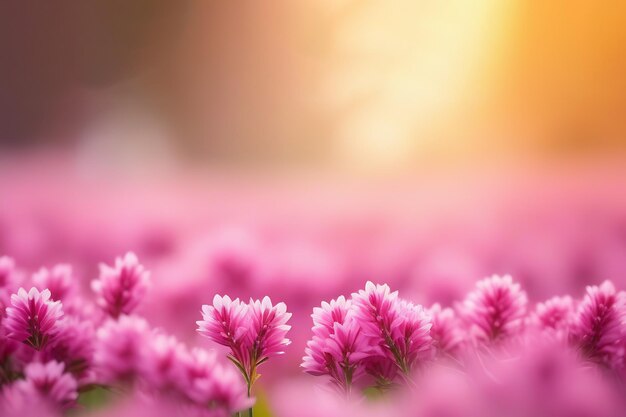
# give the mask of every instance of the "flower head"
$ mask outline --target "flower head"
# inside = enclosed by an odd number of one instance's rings
[[[527,298],[525,292],[521,290],[519,283],[514,283],[511,277],[507,276],[493,276],[478,282],[475,290],[468,295],[462,307],[463,317],[469,326],[472,334],[476,339],[485,342],[495,342],[517,334],[523,327],[527,304]]]
[[[569,296],[556,296],[536,306],[532,319],[534,323],[544,330],[564,330],[569,327],[573,318],[575,312],[573,299]]]
[[[11,296],[11,300],[12,306],[6,309],[6,319],[2,322],[7,332],[7,337],[27,344],[37,350],[40,350],[49,343],[53,341],[58,332],[57,324],[63,315],[62,307],[59,301],[50,301],[50,291],[46,290],[39,292],[36,288],[32,288],[28,293],[24,288],[20,288],[17,293]]]
[[[202,309],[203,320],[197,321],[199,333],[217,343],[231,348],[229,358],[243,374],[249,386],[255,381],[258,376],[255,369],[270,357],[282,353],[282,347],[287,345],[291,342],[285,336],[291,326],[286,324],[292,314],[286,311],[286,306],[283,302],[273,306],[268,296],[261,301],[251,299],[247,306],[238,299],[232,300],[227,296],[214,296],[213,305],[204,305]]]
[[[98,305],[108,313],[111,317],[116,318],[123,314],[127,315],[133,312],[137,307],[143,298],[150,284],[149,274],[139,262],[135,254],[129,251],[123,258],[117,258],[113,267],[103,264],[100,265],[100,274],[98,279],[92,281],[92,289],[96,293]]]
[[[173,336],[158,332],[146,341],[146,348],[145,357],[142,363],[143,367],[141,372],[150,388],[161,392],[166,393],[178,390],[185,375],[183,364],[187,354],[186,347]]]
[[[351,302],[342,297],[329,303],[323,302],[321,306],[314,308],[312,316],[314,324],[313,329],[314,336],[306,345],[302,366],[307,373],[318,376],[323,375],[329,376],[331,380],[342,392],[349,394],[353,382],[363,374],[363,360],[370,355],[369,340],[363,334],[359,325],[354,319],[350,313]]]
[[[422,307],[397,298],[397,291],[392,293],[387,285],[375,285],[371,282],[367,282],[365,289],[353,294],[352,301],[355,307],[355,318],[358,322],[364,334],[372,338],[373,342],[379,349],[379,353],[394,361],[401,371],[407,375],[411,373],[414,366],[423,359],[430,357],[432,342],[430,335],[431,320]]]
[[[321,307],[315,307],[311,316],[314,324],[312,328],[313,334],[321,338],[325,338],[331,335],[334,331],[334,323],[344,323],[352,305],[351,300],[346,300],[344,296],[341,296],[336,299],[331,300],[330,303],[324,302],[321,303]]]
[[[457,318],[453,309],[449,308],[442,308],[440,304],[436,303],[429,309],[429,313],[432,318],[432,326],[430,330],[430,334],[433,340],[435,346],[439,352],[449,354],[454,354],[458,349],[463,341],[463,333],[458,322]]]
[[[25,379],[15,382],[15,388],[23,395],[27,398],[34,399],[42,399],[62,407],[67,407],[73,405],[78,396],[76,380],[69,374],[64,372],[64,365],[55,361],[51,361],[46,363],[40,363],[34,362],[27,365],[24,371]]]
[[[53,360],[65,364],[65,371],[74,375],[79,381],[88,376],[93,364],[95,330],[91,322],[80,320],[73,316],[66,316],[63,320],[59,321],[57,337],[54,342],[50,344],[42,351],[42,355],[45,360]]]
[[[366,284],[365,290],[361,290],[357,293],[352,294],[352,301],[355,307],[355,316],[366,335],[384,339],[390,336],[392,324],[396,317],[396,305],[398,298],[398,291],[391,292],[388,285],[376,285],[369,281]]]
[[[397,312],[396,317],[392,325],[391,337],[401,359],[401,369],[412,370],[417,363],[431,358],[433,351],[433,341],[430,335],[430,330],[432,326],[432,322],[431,318],[421,305],[417,305],[401,299],[397,304]]]
[[[245,384],[235,370],[218,362],[215,352],[198,349],[188,350],[186,346],[175,338],[163,333],[154,333],[146,341],[145,357],[143,361],[143,382],[148,391],[154,393],[156,398],[162,400],[169,400],[184,406],[189,413],[183,415],[214,416],[229,416],[252,405],[254,400],[248,398]]]
[[[243,346],[245,333],[248,331],[248,318],[247,316],[248,306],[238,299],[232,300],[227,296],[223,296],[215,295],[213,299],[213,305],[202,305],[202,320],[196,322],[200,334],[221,345],[229,347],[234,357],[243,363],[246,357],[245,350]]]
[[[185,376],[181,383],[180,389],[192,403],[212,414],[207,415],[221,415],[228,416],[253,405],[255,399],[247,397],[247,389],[240,377],[232,368],[226,367],[217,361],[215,353],[200,349],[194,349],[184,356],[182,364],[185,370]]]
[[[50,269],[43,267],[33,275],[33,284],[41,291],[45,289],[49,290],[51,294],[51,299],[58,301],[64,301],[66,297],[72,293],[74,289],[73,285],[74,285],[71,266],[66,264],[59,264]]]
[[[253,351],[253,355],[258,362],[264,361],[269,357],[284,353],[283,348],[292,342],[285,336],[292,326],[286,324],[290,318],[292,314],[287,312],[285,303],[281,302],[273,306],[270,298],[266,296],[262,300],[250,300],[249,306],[250,326],[249,332],[246,335],[248,339],[248,347]]]
[[[617,292],[610,281],[605,281],[599,286],[588,286],[585,297],[580,304],[570,331],[570,336],[573,343],[578,346],[586,357],[610,367],[621,367],[624,356],[624,344],[626,327],[624,321],[626,314],[626,294],[622,292]]]
[[[96,350],[94,356],[95,365],[99,375],[105,382],[113,382],[117,381],[130,382],[134,381],[141,373],[146,341],[150,338],[151,330],[147,322],[139,317],[122,315],[117,321],[113,320],[108,321],[98,329]]]

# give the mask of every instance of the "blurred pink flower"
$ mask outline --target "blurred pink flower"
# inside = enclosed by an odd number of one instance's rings
[[[122,314],[129,314],[133,312],[142,300],[146,293],[150,284],[149,274],[139,262],[135,254],[129,251],[123,258],[116,258],[114,268],[104,264],[100,264],[100,274],[98,279],[92,281],[92,289],[97,294],[97,304],[112,317],[116,318]]]
[[[470,374],[471,383],[478,392],[474,392],[473,397],[479,399],[474,410],[477,417],[525,416],[556,417],[615,417],[624,415],[623,389],[592,367],[584,366],[579,357],[556,339],[548,338],[542,333],[530,335],[525,344],[516,347],[510,360],[499,360],[495,358],[485,358],[494,377]]]
[[[58,322],[58,332],[55,341],[47,346],[42,352],[42,357],[46,360],[54,360],[64,363],[66,372],[72,373],[79,383],[88,378],[93,364],[95,330],[93,325],[90,321],[81,320],[76,317],[67,315],[64,319]]]
[[[62,417],[62,413],[58,406],[56,406],[49,401],[44,402],[35,400],[32,395],[26,395],[17,389],[16,384],[6,385],[0,391],[0,415],[3,417]]]
[[[572,321],[575,310],[574,309],[574,300],[569,296],[555,296],[544,302],[537,304],[532,318],[533,324],[538,325],[540,329],[555,330],[564,330],[568,329]]]
[[[495,342],[518,334],[523,328],[527,305],[527,296],[518,283],[514,283],[511,276],[494,276],[479,281],[476,285],[476,289],[469,294],[461,307],[464,319],[467,323],[472,336],[482,342]]]
[[[141,373],[150,389],[158,391],[162,393],[171,394],[178,390],[184,379],[185,373],[183,365],[185,357],[187,353],[184,345],[173,336],[162,333],[157,333],[145,341],[145,355],[142,361],[142,368]]]
[[[194,349],[183,357],[182,361],[185,372],[184,378],[181,382],[181,391],[194,403],[199,407],[195,411],[204,410],[207,414],[197,414],[200,415],[211,415],[228,416],[250,407],[254,404],[254,399],[248,396],[247,388],[237,373],[233,369],[218,362],[215,353],[200,349]]]
[[[180,415],[199,416],[229,416],[241,410],[251,407],[255,400],[248,398],[247,388],[242,379],[234,369],[225,366],[217,360],[216,352],[199,349],[188,350],[185,345],[173,337],[163,333],[154,333],[145,340],[145,348],[142,369],[143,382],[142,387],[147,388],[147,392],[153,394],[151,398],[160,401],[166,400],[178,405]]]
[[[143,368],[142,361],[144,357],[145,345],[151,334],[151,330],[147,322],[140,317],[122,315],[116,320],[108,320],[97,330],[97,342],[94,357],[94,362],[98,376],[105,382],[115,382],[132,383],[139,377]]]
[[[28,293],[21,287],[17,293],[11,296],[11,300],[12,306],[6,309],[6,319],[2,322],[7,332],[7,337],[27,344],[37,350],[40,350],[49,343],[53,342],[58,332],[58,328],[57,324],[63,315],[62,304],[58,301],[50,301],[50,291],[45,290],[40,293],[34,286]]]
[[[277,387],[269,392],[269,398],[272,405],[272,415],[278,417],[347,417],[351,416],[368,417],[374,417],[397,416],[408,417],[409,413],[404,413],[393,403],[389,402],[382,398],[370,401],[359,398],[349,399],[335,395],[328,390],[312,389],[305,379],[294,379],[280,382]]]
[[[58,264],[50,269],[43,267],[32,276],[33,284],[41,291],[48,289],[51,294],[51,299],[58,301],[65,301],[66,297],[70,295],[74,290],[74,278],[72,274],[72,266],[65,264]]]
[[[200,242],[203,247],[201,255],[203,271],[219,290],[237,291],[243,289],[248,290],[259,283],[266,258],[264,247],[249,230],[225,227],[217,231],[206,241]]]
[[[64,365],[55,361],[44,363],[32,362],[25,367],[24,374],[25,379],[16,381],[14,384],[16,390],[30,401],[36,401],[40,399],[51,402],[56,405],[65,408],[73,405],[78,396],[76,380],[69,374],[64,372]]]
[[[570,336],[573,343],[580,348],[581,352],[589,359],[613,368],[618,368],[623,366],[626,323],[626,293],[616,291],[614,285],[609,281],[605,281],[599,286],[587,286],[586,295],[580,304],[570,331]]]
[[[464,336],[457,318],[453,309],[449,308],[442,308],[440,304],[435,303],[428,311],[432,319],[432,326],[430,330],[430,336],[432,337],[434,346],[438,352],[445,354],[450,354],[454,355],[464,341]]]

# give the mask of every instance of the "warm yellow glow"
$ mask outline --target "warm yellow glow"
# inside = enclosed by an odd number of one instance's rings
[[[431,133],[455,119],[455,112],[466,103],[471,102],[468,98],[481,93],[479,86],[473,85],[490,51],[484,51],[494,45],[488,40],[494,37],[505,11],[504,2],[489,0],[434,2],[409,1],[400,2],[371,1],[359,6],[356,11],[340,22],[335,45],[335,69],[329,76],[325,93],[338,112],[344,111],[348,113],[337,132],[336,156],[340,164],[348,164],[359,169],[378,170],[406,164],[411,153],[423,148],[445,147],[446,143],[438,143],[443,135]],[[457,126],[448,125],[453,131]]]

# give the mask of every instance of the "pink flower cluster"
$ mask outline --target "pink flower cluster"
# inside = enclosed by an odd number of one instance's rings
[[[133,253],[116,260],[114,267],[101,266],[99,277],[93,281],[94,301],[86,294],[81,294],[71,268],[66,265],[57,265],[50,269],[43,268],[33,274],[29,291],[19,285],[17,278],[21,273],[10,258],[0,258],[0,294],[9,294],[9,303],[0,310],[0,415],[55,415],[62,410],[77,407],[82,393],[102,390],[138,398],[147,406],[158,404],[181,416],[229,416],[252,405],[246,385],[235,369],[220,360],[215,352],[189,347],[161,329],[151,327],[146,319],[135,313],[149,286],[149,275]],[[264,303],[250,307],[261,321],[255,323],[261,333],[259,351],[262,358],[274,352],[277,343],[274,332],[267,332],[267,327],[277,320]]]
[[[318,376],[325,376],[345,394],[371,386],[384,388],[396,383],[411,388],[426,383],[420,377],[426,368],[431,368],[440,362],[466,373],[475,365],[482,367],[492,359],[512,358],[509,352],[523,349],[539,340],[557,341],[563,348],[579,355],[581,360],[593,362],[621,378],[626,374],[626,293],[615,289],[608,280],[599,286],[589,286],[583,300],[575,301],[569,296],[553,298],[537,305],[530,313],[526,294],[510,276],[494,276],[478,282],[463,302],[456,304],[454,308],[442,308],[438,303],[427,309],[400,298],[385,285],[375,285],[371,283],[348,299],[342,296],[313,310],[313,338],[308,341],[302,366],[307,373]]]
[[[397,377],[410,378],[411,374],[422,364],[431,359],[433,352],[433,340],[430,334],[432,319],[423,307],[398,298],[397,292],[391,292],[387,285],[378,285],[368,282],[365,289],[353,294],[350,300],[341,297],[328,303],[324,303],[313,311],[313,337],[307,344],[302,365],[305,371],[313,375],[328,375],[333,383],[348,395],[352,391],[352,385],[363,386],[365,376],[372,377],[377,387],[385,387],[393,383]]]
[[[116,318],[122,314],[129,314],[134,311],[145,294],[149,286],[149,274],[139,262],[136,256],[132,253],[128,253],[125,257],[116,259],[114,267],[111,267],[105,264],[100,264],[100,277],[92,282],[92,289],[96,293],[98,305],[106,311],[110,316]]]
[[[248,304],[242,302],[238,299],[232,300],[227,296],[216,295],[213,300],[213,305],[203,305],[202,310],[203,320],[197,321],[199,333],[216,343],[230,348],[229,359],[233,362],[243,375],[247,384],[249,393],[252,386],[259,376],[256,369],[272,356],[285,353],[281,350],[292,342],[285,337],[291,326],[286,324],[291,317],[291,313],[287,312],[284,302],[273,305],[269,297],[265,297],[261,300],[250,300]]]
[[[301,366],[306,373],[326,379],[337,394],[314,405],[315,391],[311,377],[294,378],[295,364],[281,375],[294,385],[285,389],[287,400],[274,401],[278,410],[287,410],[283,403],[298,400],[299,408],[279,415],[366,415],[375,417],[416,413],[426,416],[485,417],[504,415],[544,415],[567,416],[576,411],[585,416],[614,416],[619,408],[626,368],[626,294],[608,281],[588,288],[582,298],[559,296],[532,305],[521,285],[508,276],[491,276],[478,282],[465,298],[450,305],[423,306],[401,296],[387,285],[369,282],[348,297],[340,296],[313,309],[312,335],[306,343]],[[8,257],[0,259],[0,416],[36,415],[57,416],[69,409],[78,413],[85,396],[100,392],[116,407],[112,415],[134,415],[145,412],[155,415],[225,417],[251,410],[255,400],[251,389],[260,376],[258,368],[291,344],[291,316],[284,301],[274,304],[268,296],[247,301],[215,294],[211,305],[202,305],[202,319],[197,322],[197,332],[217,345],[215,351],[192,346],[191,341],[155,327],[145,299],[151,284],[149,274],[133,253],[117,259],[113,267],[103,265],[87,294],[69,264],[38,269],[29,277]],[[271,391],[264,385],[257,395],[264,400]],[[550,399],[535,400],[546,392]],[[223,359],[220,349],[229,351]]]

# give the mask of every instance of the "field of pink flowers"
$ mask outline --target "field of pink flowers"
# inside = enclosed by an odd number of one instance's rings
[[[0,415],[5,416],[315,416],[625,416],[626,322],[626,195],[614,171],[577,172],[573,182],[554,172],[500,176],[477,172],[471,179],[445,175],[420,181],[368,182],[345,179],[331,183],[312,179],[267,181],[214,173],[207,178],[196,173],[169,179],[103,180],[70,176],[58,161],[48,166],[37,160],[4,164],[0,170],[0,345]]]

